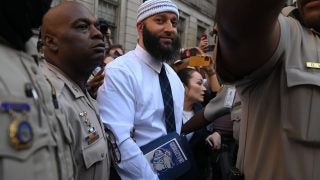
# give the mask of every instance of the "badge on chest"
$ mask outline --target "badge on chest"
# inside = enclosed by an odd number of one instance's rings
[[[79,116],[80,116],[87,129],[88,136],[87,134],[84,139],[86,143],[87,141],[88,145],[91,144],[96,141],[100,137],[98,133],[88,117],[87,116],[87,112],[85,111],[81,111],[83,112],[80,112]]]
[[[12,147],[17,150],[21,150],[30,148],[32,146],[33,138],[34,136],[32,127],[28,119],[29,113],[31,109],[30,105],[28,103],[18,102],[0,102],[0,111],[6,113],[8,113],[11,120],[8,130],[9,141]]]

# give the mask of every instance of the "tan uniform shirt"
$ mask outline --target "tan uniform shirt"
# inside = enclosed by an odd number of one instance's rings
[[[215,98],[211,99],[205,108],[204,113],[204,115],[205,119],[211,122],[218,121],[216,120],[221,121],[218,119],[224,116],[224,115],[229,114],[231,115],[230,119],[232,122],[232,129],[233,136],[237,143],[238,143],[239,137],[240,124],[241,116],[241,103],[240,98],[237,94],[236,88],[232,85],[223,85],[221,90],[220,90]],[[224,123],[224,125],[231,124],[227,122],[228,123]],[[210,124],[214,126],[214,123]]]
[[[308,29],[302,27],[299,22],[291,18],[287,18],[280,15],[279,20],[281,28],[281,38],[277,49],[271,60],[258,70],[247,77],[237,85],[237,89],[241,97],[242,105],[242,114],[238,158],[237,166],[244,172],[245,179],[250,180],[315,180],[320,178],[320,123],[319,119],[320,115],[320,71],[319,67],[320,59],[320,40],[319,35]],[[315,63],[310,65],[309,62]]]
[[[76,84],[57,68],[48,63],[43,69],[48,77],[55,87],[59,102],[66,113],[68,121],[71,125],[75,135],[74,153],[78,169],[78,179],[89,180],[105,180],[109,179],[110,167],[110,162],[108,152],[108,145],[106,136],[104,131],[104,127],[100,119],[96,105],[96,101],[92,99],[88,93],[84,93],[77,84]]]
[[[236,141],[237,145],[239,141],[240,128],[241,122],[240,124],[242,114],[241,101],[239,96],[236,92],[233,104],[231,111],[231,119],[233,122],[233,137]]]
[[[58,114],[54,113],[60,109],[55,110],[52,99],[52,89],[32,57],[24,52],[17,51],[1,43],[5,41],[0,40],[0,103],[1,107],[0,114],[0,180],[19,180],[23,179],[30,180],[65,180],[74,179],[73,159],[71,149],[71,132],[67,127],[68,122],[61,118],[56,118],[62,114]]]
[[[231,109],[232,109],[236,93],[236,90],[234,86],[228,85],[223,85],[221,91],[218,92],[216,97],[210,100],[209,102],[206,106],[204,112],[204,116],[209,122],[213,121],[222,116],[226,114],[230,114]]]

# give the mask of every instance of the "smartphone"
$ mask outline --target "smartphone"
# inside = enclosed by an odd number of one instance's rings
[[[99,66],[98,66],[93,70],[92,75],[95,76],[96,76],[97,72],[98,73],[103,69]]]
[[[208,39],[207,34],[203,33],[205,34],[202,34],[200,38],[203,39]]]
[[[209,65],[211,61],[211,57],[209,56],[198,55],[194,56],[191,56],[189,59],[188,65],[191,66],[207,66]]]
[[[188,49],[185,49],[180,55],[180,59],[182,60],[188,58],[192,56],[196,56],[199,52],[197,48],[192,48]]]
[[[199,54],[199,50],[196,48],[190,48],[189,50],[190,54],[190,58],[192,56],[197,56],[195,55]]]
[[[211,140],[207,138],[206,141],[206,143],[210,145],[212,147],[213,147],[213,143],[210,141]]]
[[[212,52],[214,50],[215,46],[216,45],[208,45],[204,52],[206,53],[207,52]]]

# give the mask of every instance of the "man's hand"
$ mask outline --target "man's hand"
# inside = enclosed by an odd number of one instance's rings
[[[201,36],[200,41],[198,45],[199,48],[204,52],[206,52],[208,49],[208,40],[207,36],[208,35],[204,36],[205,35]]]
[[[209,65],[207,66],[202,67],[201,69],[203,69],[204,73],[207,74],[208,78],[209,77],[216,74],[215,67],[215,62],[213,60],[209,60],[211,61]]]

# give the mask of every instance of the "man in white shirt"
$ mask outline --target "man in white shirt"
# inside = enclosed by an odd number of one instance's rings
[[[103,85],[99,90],[97,98],[102,119],[105,124],[115,135],[117,144],[121,153],[121,162],[117,164],[116,168],[119,174],[122,179],[147,179],[145,180],[159,179],[153,171],[147,160],[139,148],[156,139],[167,134],[164,112],[164,105],[159,80],[159,74],[163,65],[171,86],[173,102],[176,132],[179,134],[181,130],[184,92],[184,87],[175,72],[166,62],[174,60],[180,49],[180,43],[177,32],[177,25],[179,16],[177,6],[169,0],[149,0],[140,5],[138,10],[137,27],[139,38],[136,48],[107,65],[106,70],[106,77]]]

